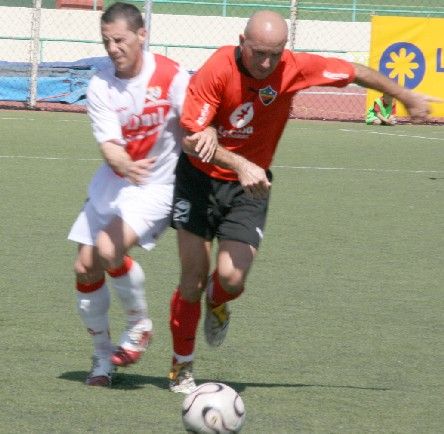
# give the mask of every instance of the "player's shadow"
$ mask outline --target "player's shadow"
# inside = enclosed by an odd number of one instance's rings
[[[370,386],[338,385],[327,384],[283,383],[239,382],[227,381],[223,379],[200,379],[196,379],[197,385],[208,382],[221,382],[228,385],[240,393],[249,387],[255,387],[274,388],[278,387],[291,388],[336,388],[366,390],[383,391],[392,390],[386,387]],[[168,390],[168,381],[166,377],[151,376],[117,372],[119,373],[113,374],[112,389],[119,390],[133,390],[142,388],[147,385],[155,386],[160,389]],[[88,372],[84,371],[72,371],[63,373],[57,378],[77,382],[84,382]]]

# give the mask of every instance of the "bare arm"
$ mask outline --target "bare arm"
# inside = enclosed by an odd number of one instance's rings
[[[271,184],[267,177],[265,170],[243,157],[227,150],[221,146],[218,146],[213,161],[220,166],[232,169],[237,173],[240,183],[248,195],[255,198],[265,198],[268,196]]]
[[[393,118],[391,116],[389,117],[385,117],[379,112],[377,112],[376,115],[381,121],[383,124],[390,125],[394,125],[394,122],[392,122]]]
[[[210,160],[205,160],[198,155],[195,150],[196,141],[200,133],[191,133],[184,138],[183,148],[185,152],[199,158],[205,162],[210,162],[224,168],[230,169],[236,172],[240,182],[246,193],[252,197],[259,198],[263,198],[267,197],[271,184],[268,180],[265,170],[241,156],[226,149],[217,143],[217,136],[216,139],[216,144],[214,151]]]
[[[129,155],[122,146],[112,141],[108,141],[100,144],[100,149],[104,159],[114,171],[126,178],[134,184],[138,185],[143,184],[149,172],[149,170],[153,165],[156,159],[155,157],[133,161]]]
[[[391,95],[397,100],[403,103],[410,115],[413,122],[421,122],[426,120],[430,112],[430,102],[443,102],[438,98],[436,98],[425,95],[418,94],[400,86],[396,83],[377,71],[360,64],[354,64],[356,74],[355,83],[361,86],[379,91],[382,93],[387,93]]]
[[[185,152],[196,157],[200,159],[204,162],[210,162],[215,154],[218,144],[217,133],[216,129],[211,125],[201,131],[196,133],[188,133],[184,138],[182,147]]]

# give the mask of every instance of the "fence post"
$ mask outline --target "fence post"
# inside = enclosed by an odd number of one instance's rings
[[[353,0],[352,7],[352,21],[355,22],[356,20],[356,12],[357,0]]]
[[[33,0],[33,8],[31,28],[31,35],[32,41],[30,47],[30,59],[31,67],[30,88],[28,104],[29,108],[34,108],[36,104],[37,96],[38,68],[39,61],[40,41],[40,26],[41,12],[42,0]]]
[[[223,0],[222,16],[226,17],[227,15],[227,0]]]
[[[289,43],[289,47],[291,51],[294,51],[295,47],[296,25],[297,18],[298,4],[298,0],[291,0],[290,13],[290,28]]]
[[[152,9],[152,4],[153,0],[145,0],[144,8],[145,16],[144,18],[145,22],[145,28],[147,33],[144,45],[144,49],[149,52],[150,42],[151,23]]]

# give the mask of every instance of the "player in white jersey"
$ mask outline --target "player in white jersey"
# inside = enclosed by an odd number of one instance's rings
[[[67,238],[78,243],[78,253],[75,263],[78,311],[93,341],[94,351],[92,367],[85,384],[96,386],[110,386],[114,366],[127,366],[138,361],[148,345],[152,334],[152,322],[149,317],[144,288],[145,277],[142,267],[127,254],[133,246],[139,245],[148,250],[154,247],[158,237],[169,226],[176,166],[183,134],[179,121],[189,74],[168,58],[143,51],[146,32],[140,11],[132,5],[118,2],[112,5],[103,14],[101,20],[101,35],[110,60],[109,65],[92,78],[87,93],[87,107],[94,134],[105,161],[95,174],[88,188],[88,197]],[[127,316],[127,326],[117,347],[112,346],[109,330],[108,312],[110,304],[109,284],[115,288]],[[211,158],[215,150],[216,136],[211,134],[194,150],[206,159]]]

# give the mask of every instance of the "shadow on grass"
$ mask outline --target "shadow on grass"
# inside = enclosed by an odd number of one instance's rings
[[[198,385],[207,382],[222,382],[230,386],[240,393],[249,387],[260,388],[274,388],[278,387],[289,388],[302,388],[306,387],[319,388],[337,388],[380,391],[387,391],[392,389],[381,387],[342,385],[312,384],[294,383],[273,383],[251,382],[236,382],[212,379],[197,379]],[[166,377],[162,377],[122,373],[117,373],[113,375],[112,388],[116,390],[120,389],[125,390],[133,390],[142,388],[146,385],[150,385],[167,390],[168,388],[168,381]],[[84,382],[88,374],[86,371],[72,371],[61,374],[58,378],[65,380],[79,382]]]

